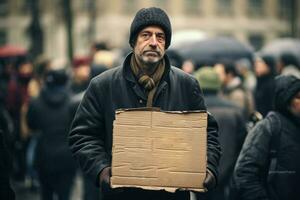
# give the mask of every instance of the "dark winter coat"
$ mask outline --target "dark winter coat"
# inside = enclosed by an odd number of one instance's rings
[[[236,106],[232,103],[226,100],[216,96],[209,95],[205,95],[205,99],[208,111],[212,113],[218,123],[219,127],[219,141],[221,145],[222,152],[222,156],[220,160],[219,167],[219,184],[223,185],[227,184],[232,174],[236,160],[239,154],[245,138],[247,133],[244,118],[242,114],[242,110]]]
[[[287,108],[291,97],[291,93],[295,94],[296,90],[300,91],[300,82],[296,83],[293,79],[284,79],[276,80],[275,105],[275,114],[280,122],[271,119],[272,115],[267,115],[267,117],[258,123],[248,135],[244,144],[236,165],[234,179],[239,192],[241,196],[239,199],[254,200],[260,199],[281,200],[285,199],[294,200],[300,199],[300,192],[299,188],[300,176],[300,161],[299,157],[300,153],[300,119],[289,113]],[[277,163],[275,166],[275,171],[269,172],[269,168],[271,151],[271,147],[276,136],[279,137],[279,145],[276,146],[277,156]],[[268,179],[268,173],[272,174],[272,180]],[[276,134],[276,129],[280,132]]]
[[[255,91],[255,98],[256,110],[262,114],[265,117],[269,111],[273,110],[273,100],[275,91],[274,88],[274,76],[270,74],[260,77],[257,78],[257,83]]]
[[[215,93],[204,90],[204,96],[208,111],[212,113],[218,123],[219,127],[219,140],[222,150],[222,154],[219,165],[219,181],[216,190],[212,190],[209,194],[209,199],[216,199],[220,200],[225,199],[224,194],[225,187],[229,187],[229,183],[233,173],[234,167],[242,146],[247,133],[246,130],[244,118],[242,114],[242,109],[241,109],[231,102],[219,96]]]
[[[9,181],[11,173],[12,165],[12,158],[9,146],[9,134],[11,134],[12,130],[10,130],[9,125],[11,124],[6,111],[2,106],[0,101],[0,199],[5,199],[14,200],[15,198],[15,194],[10,185],[10,181]]]
[[[70,100],[68,96],[68,90],[64,87],[61,86],[57,87],[46,87],[42,89],[40,96],[30,102],[27,118],[28,124],[31,129],[40,134],[38,140],[36,152],[36,166],[40,172],[53,173],[65,171],[74,171],[76,168],[76,164],[72,157],[71,152],[68,147],[67,138],[71,121],[70,106]]]
[[[69,143],[74,156],[78,159],[83,170],[92,178],[95,183],[99,180],[98,176],[102,169],[111,165],[112,134],[113,122],[115,118],[115,110],[122,108],[130,108],[145,107],[147,99],[145,93],[136,80],[130,68],[130,58],[132,54],[129,54],[125,60],[122,66],[106,71],[92,80],[78,109],[70,130]],[[202,110],[206,110],[202,93],[197,81],[193,77],[174,67],[171,67],[167,56],[165,56],[166,68],[153,100],[153,107],[158,107],[165,111]],[[220,155],[220,149],[218,140],[217,123],[210,114],[208,117],[208,167],[217,177],[217,168]],[[127,194],[134,199],[151,199],[157,197],[168,199],[174,199],[173,195],[162,192],[154,192],[138,191],[134,189],[127,191]],[[121,193],[115,199],[122,199],[127,198]],[[183,193],[183,199],[187,199],[188,193]]]

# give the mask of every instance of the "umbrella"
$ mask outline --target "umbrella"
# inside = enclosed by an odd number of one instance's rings
[[[174,33],[172,36],[172,40],[170,48],[174,48],[179,47],[183,44],[187,43],[191,43],[197,41],[203,40],[203,39],[207,38],[207,34],[205,32],[198,30],[188,29],[190,30],[182,30],[174,32]]]
[[[215,38],[209,38],[198,41],[191,43],[183,44],[176,49],[183,58],[192,60],[195,64],[197,68],[198,68],[204,65],[212,65],[220,61],[226,60],[227,61],[232,61],[234,62],[240,59],[247,59],[252,62],[253,56],[253,50],[251,47],[244,44],[234,38],[228,37],[217,37]]]
[[[24,48],[16,46],[10,45],[4,45],[6,46],[1,46],[0,49],[0,58],[11,57],[22,56],[26,55],[27,51]]]
[[[281,54],[286,53],[290,53],[294,55],[295,55],[300,62],[300,39],[290,38],[283,38],[272,41],[265,46],[264,46],[260,52],[263,54],[265,54],[273,56],[276,58],[279,58]]]

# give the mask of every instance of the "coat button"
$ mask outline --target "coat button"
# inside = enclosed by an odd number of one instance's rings
[[[143,100],[140,99],[139,102],[141,105],[143,102]]]

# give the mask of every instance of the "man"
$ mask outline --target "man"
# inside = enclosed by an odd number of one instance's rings
[[[267,55],[263,55],[260,57],[257,56],[255,60],[254,67],[255,74],[257,78],[257,82],[254,95],[256,107],[257,111],[259,112],[265,117],[273,108],[274,95],[275,91],[274,86],[275,82],[274,79],[276,75],[276,60],[271,56]]]
[[[245,88],[244,89],[243,84],[238,71],[235,65],[230,61],[226,60],[222,62],[215,65],[214,67],[219,75],[222,82],[222,95],[227,99],[231,101],[241,108],[246,119],[247,121],[254,112],[254,101],[252,93]]]
[[[112,190],[109,185],[110,177],[113,120],[115,119],[115,110],[123,108],[150,107],[158,107],[163,110],[169,111],[174,110],[178,111],[189,110],[206,110],[202,94],[199,86],[197,82],[193,77],[170,65],[169,59],[165,54],[165,50],[169,47],[171,39],[171,25],[167,15],[163,10],[153,7],[151,8],[145,8],[138,11],[131,25],[129,42],[134,51],[125,58],[122,66],[107,71],[96,77],[92,80],[80,105],[79,106],[70,130],[69,141],[73,154],[78,160],[85,173],[91,177],[95,183],[100,184],[100,186],[104,199],[189,199],[189,193],[180,191],[174,193],[170,193],[163,191],[157,191],[145,190],[134,188],[128,188],[120,190]],[[207,176],[205,182],[205,186],[209,189],[215,187],[217,180],[217,167],[220,154],[220,147],[217,138],[218,127],[216,122],[210,114],[208,117],[208,147],[207,154],[208,158],[207,169]]]
[[[243,146],[236,165],[234,173],[234,178],[238,192],[239,197],[236,199],[245,200],[255,200],[260,199],[279,200],[283,199],[296,200],[300,199],[299,183],[300,179],[300,161],[299,161],[300,147],[300,80],[294,76],[288,76],[282,75],[275,78],[275,107],[274,112],[270,112],[267,117],[258,123],[248,135]]]
[[[67,143],[67,135],[71,120],[70,113],[71,105],[67,85],[68,79],[68,75],[65,69],[59,69],[55,62],[54,62],[46,73],[44,80],[44,84],[39,95],[30,101],[27,117],[27,122],[30,129],[34,131],[37,142],[34,152],[35,156],[34,165],[36,168],[41,188],[41,200],[52,200],[57,196],[59,200],[67,200],[71,198],[71,193],[77,167],[69,149]]]
[[[220,160],[219,169],[218,185],[215,190],[206,194],[210,200],[223,200],[228,199],[228,195],[230,182],[233,172],[236,161],[239,154],[245,138],[247,133],[246,130],[246,124],[242,115],[242,110],[238,106],[219,95],[221,88],[221,81],[216,71],[211,67],[203,67],[196,71],[195,76],[199,82],[203,91],[205,100],[207,107],[208,111],[212,113],[218,123],[219,127],[219,139],[222,151],[222,156]]]
[[[90,66],[90,58],[88,57],[75,57],[72,64],[72,78],[70,86],[71,92],[74,95],[78,94],[82,92],[88,87],[90,74],[91,71]]]

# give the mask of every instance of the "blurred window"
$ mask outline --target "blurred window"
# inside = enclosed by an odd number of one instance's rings
[[[256,51],[261,49],[263,47],[264,43],[264,36],[262,34],[256,33],[254,34],[250,34],[248,38],[249,39],[249,43],[253,46]]]
[[[292,10],[291,12],[292,6],[292,0],[278,0],[278,17],[281,19],[287,20],[291,18],[291,16]]]
[[[8,0],[0,0],[0,16],[6,16],[8,14],[9,8]]]
[[[4,30],[0,30],[0,45],[5,45],[7,42],[7,32]]]
[[[264,5],[264,1],[262,0],[248,0],[248,15],[252,17],[260,17],[265,15],[264,10],[265,12]]]
[[[217,14],[220,16],[232,16],[233,14],[233,0],[218,0],[217,3]]]
[[[187,0],[189,1],[184,1],[185,5],[184,4],[185,12],[186,14],[191,15],[198,15],[202,13],[201,6],[202,0]]]
[[[132,15],[137,9],[136,7],[138,3],[137,0],[126,0],[124,1],[124,0],[122,1],[123,5],[123,9],[125,14],[129,14]]]

